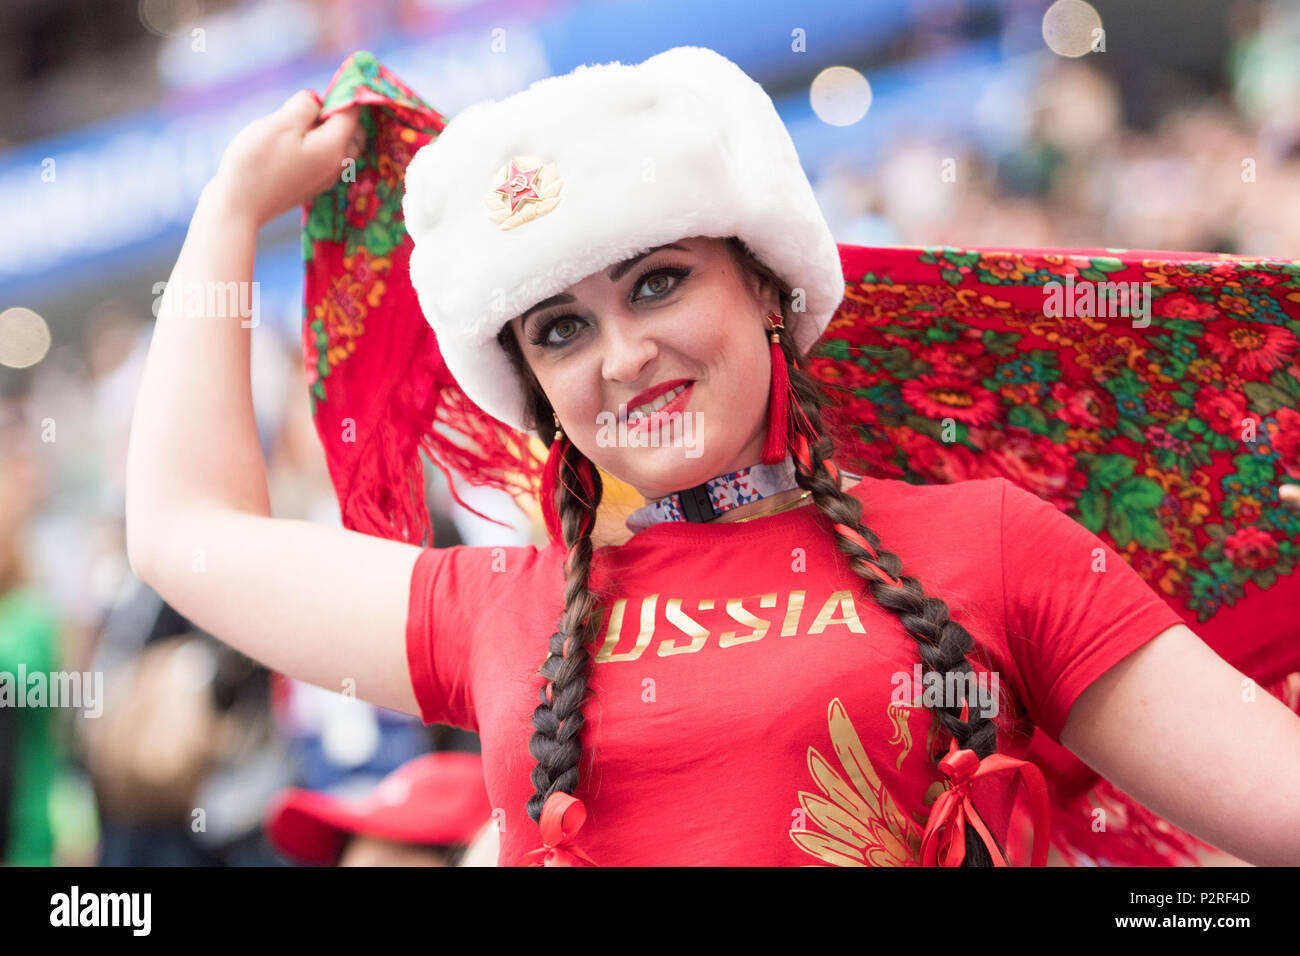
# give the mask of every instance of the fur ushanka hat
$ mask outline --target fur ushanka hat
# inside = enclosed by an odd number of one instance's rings
[[[845,284],[839,252],[785,127],[764,89],[729,60],[708,48],[677,47],[634,66],[615,63],[580,67],[566,75],[544,79],[505,99],[475,104],[454,117],[438,138],[419,149],[407,168],[403,213],[414,244],[409,272],[421,309],[436,334],[447,368],[467,395],[488,414],[525,432],[525,386],[496,340],[501,327],[532,306],[603,269],[656,246],[695,236],[740,238],[756,258],[796,291],[796,311],[787,319],[801,355],[818,339],[843,297]]]

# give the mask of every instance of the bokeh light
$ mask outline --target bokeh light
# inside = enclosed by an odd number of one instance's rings
[[[1101,17],[1095,8],[1085,0],[1058,0],[1044,13],[1042,25],[1043,38],[1048,48],[1058,55],[1070,57],[1080,57],[1090,53],[1102,27]]]
[[[13,307],[0,312],[0,364],[14,369],[31,367],[41,361],[48,352],[51,342],[51,335],[47,323],[39,314],[25,307]]]
[[[833,66],[820,71],[812,82],[810,88],[810,100],[813,111],[824,123],[837,126],[849,126],[861,120],[870,108],[872,97],[871,87],[865,76],[857,70],[843,66]]]

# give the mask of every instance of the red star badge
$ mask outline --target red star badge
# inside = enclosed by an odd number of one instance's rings
[[[502,195],[510,201],[510,207],[512,214],[523,200],[541,200],[533,184],[542,167],[538,167],[530,170],[520,170],[515,161],[511,160],[509,171],[505,182],[492,191]]]

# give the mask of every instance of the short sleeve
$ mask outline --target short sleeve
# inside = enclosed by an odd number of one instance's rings
[[[465,621],[459,612],[462,602],[457,599],[457,584],[469,585],[477,565],[464,552],[475,550],[463,545],[449,548],[425,548],[416,560],[411,577],[406,639],[408,666],[413,690],[424,724],[440,723],[477,731],[469,685],[473,621]],[[478,590],[467,586],[463,590]]]
[[[1094,681],[1128,655],[1183,619],[1123,558],[1091,532],[1050,503],[1003,479],[1001,530],[1002,579],[1006,635],[1010,651],[1017,664],[1027,696],[1026,711],[1035,724],[1057,742],[1074,701]]]

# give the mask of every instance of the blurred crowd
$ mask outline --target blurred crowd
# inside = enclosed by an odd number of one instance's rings
[[[887,144],[880,164],[867,175],[856,172],[829,175],[816,185],[825,212],[836,221],[838,241],[875,245],[923,245],[1159,249],[1231,253],[1300,259],[1300,4],[1279,9],[1266,31],[1260,31],[1256,5],[1242,3],[1219,90],[1166,111],[1150,128],[1135,128],[1125,117],[1140,111],[1096,58],[1056,58],[1037,86],[982,99],[987,135],[962,140],[919,121],[914,136]]]
[[[151,324],[109,302],[87,322],[84,342],[60,346],[35,370],[30,390],[4,398],[0,482],[0,670],[102,672],[106,705],[97,717],[69,708],[0,709],[18,736],[12,747],[0,746],[0,772],[12,780],[2,859],[9,864],[194,865],[268,865],[300,861],[269,841],[272,802],[294,788],[331,795],[341,812],[376,789],[384,777],[431,751],[477,759],[477,735],[433,725],[271,673],[199,630],[134,577],[125,556],[123,473],[130,418]],[[338,509],[309,410],[300,348],[259,329],[254,335],[252,379],[273,515],[339,525]],[[474,488],[474,503],[516,526],[513,532],[453,508],[441,471],[429,466],[428,496],[438,546],[535,541],[536,524],[505,497]],[[463,792],[465,776],[462,764],[454,781]],[[477,803],[487,805],[480,774]],[[293,821],[308,811],[289,807]],[[485,808],[475,830],[489,820]]]
[[[0,861],[11,864],[200,864],[253,865],[391,862],[494,865],[490,812],[476,768],[477,737],[272,675],[193,626],[135,578],[124,555],[123,472],[130,419],[152,318],[124,302],[105,299],[86,315],[80,340],[60,343],[0,398],[0,673],[18,668],[103,672],[107,698],[123,702],[93,719],[68,709],[0,709]],[[1243,2],[1219,88],[1139,129],[1126,120],[1125,91],[1089,58],[1056,57],[1043,82],[995,104],[1004,134],[961,139],[918,122],[914,135],[889,144],[874,168],[831,172],[814,184],[839,242],[864,244],[1177,249],[1300,258],[1300,14],[1278,18],[1261,30],[1258,4]],[[338,509],[310,415],[300,345],[267,329],[254,333],[253,387],[274,515],[339,524]],[[540,542],[540,528],[504,497],[474,499],[517,525],[513,533],[454,510],[439,470],[429,468],[428,494],[438,545]],[[339,29],[352,5],[321,3],[317,16]],[[389,4],[398,23],[431,5]],[[412,815],[413,800],[442,809]]]

